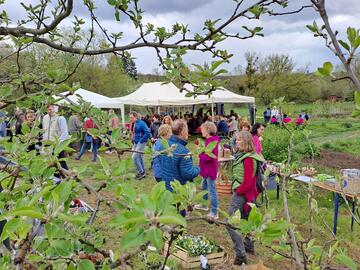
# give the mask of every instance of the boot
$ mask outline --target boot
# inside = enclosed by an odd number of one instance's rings
[[[248,236],[246,236],[244,240],[245,251],[250,254],[255,255],[254,241]]]
[[[247,264],[247,260],[246,255],[241,255],[243,256],[236,255],[234,262],[234,265],[238,265],[241,266],[243,264]]]

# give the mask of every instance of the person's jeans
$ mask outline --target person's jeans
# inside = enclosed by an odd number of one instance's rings
[[[138,152],[144,152],[144,151],[146,144],[147,143],[140,143],[140,142],[135,145],[133,145],[132,150],[137,151],[132,154],[132,158],[135,166],[139,174],[144,174],[145,172],[145,168],[143,158],[143,154],[137,153]]]
[[[207,190],[208,192],[202,197],[207,201],[210,193],[211,201],[211,208],[210,212],[214,215],[217,215],[218,211],[218,196],[216,188],[216,181],[209,178],[209,177],[207,178],[203,178],[202,181],[202,190]]]
[[[253,243],[250,237],[245,237],[245,241],[243,241],[243,239],[240,233],[235,230],[228,227],[227,226],[227,230],[233,242],[234,243],[236,256],[245,256],[245,245],[248,250],[254,250]],[[229,216],[230,216],[234,215],[237,210],[240,210],[242,220],[243,219],[247,219],[249,214],[249,212],[244,212],[244,207],[246,203],[246,199],[244,195],[239,196],[235,191],[232,196],[231,202],[228,211]]]
[[[92,150],[93,154],[93,160],[96,161],[97,157],[97,152],[99,143],[99,139],[93,139],[92,145],[93,144]],[[91,144],[91,142],[86,142],[85,139],[80,150],[80,152],[78,158],[79,160],[85,152],[86,150],[86,146],[89,144]]]

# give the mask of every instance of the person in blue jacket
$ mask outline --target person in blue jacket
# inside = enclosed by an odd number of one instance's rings
[[[218,127],[218,131],[220,134],[220,136],[228,136],[229,129],[228,125],[229,124],[225,121],[226,117],[222,116],[221,115],[219,123],[217,129]]]
[[[199,175],[200,171],[199,167],[193,165],[193,161],[191,156],[188,148],[186,147],[188,138],[188,128],[187,123],[183,120],[178,119],[174,121],[172,125],[172,131],[173,135],[169,138],[168,143],[170,147],[174,147],[175,149],[172,156],[166,155],[162,155],[161,160],[160,158],[162,173],[162,179],[165,183],[167,190],[172,191],[171,184],[172,181],[177,180],[182,184],[186,184],[186,182],[191,181],[197,176]]]
[[[150,131],[148,127],[145,122],[141,120],[138,114],[139,113],[132,111],[129,115],[130,121],[133,125],[132,136],[132,141],[133,145],[132,150],[137,151],[133,153],[132,158],[135,166],[138,172],[137,176],[136,174],[136,179],[139,180],[143,179],[146,176],[144,163],[143,158],[143,154],[147,141],[150,137]]]
[[[158,128],[156,141],[154,144],[152,149],[154,153],[152,163],[152,167],[153,175],[156,181],[159,182],[162,180],[162,176],[161,159],[164,155],[163,154],[159,154],[160,151],[164,150],[163,141],[163,139],[167,141],[170,137],[172,133],[171,126],[166,124],[163,124]]]

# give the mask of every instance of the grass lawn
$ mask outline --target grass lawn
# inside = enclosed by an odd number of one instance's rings
[[[333,215],[333,194],[319,189],[315,189],[315,196],[318,206],[317,212],[314,214],[313,227],[313,236],[319,244],[323,244],[327,241],[332,239]],[[308,223],[308,196],[306,191],[307,187],[304,183],[292,182],[292,188],[288,198],[289,202],[290,213],[292,217],[292,221],[302,236],[307,237],[309,233],[310,227]],[[342,205],[339,210],[338,229],[337,238],[348,250],[351,257],[360,265],[360,226],[355,224],[353,233],[350,229],[351,217],[345,205]],[[360,127],[360,122],[350,119],[318,119],[320,120],[313,119],[308,127],[312,132],[313,139],[332,136],[341,138],[341,134],[349,132],[356,132]],[[188,225],[188,232],[191,234],[199,234],[215,240],[224,247],[229,257],[225,263],[225,265],[230,265],[234,255],[232,242],[226,231],[223,227],[214,226],[205,222],[193,222]],[[108,240],[105,244],[106,248],[115,249],[118,247],[121,236],[121,231],[111,230],[108,226],[108,222],[116,213],[105,205],[94,224],[98,230],[100,235],[104,236]],[[249,255],[250,262],[257,262],[261,259],[267,265],[273,269],[289,269],[289,262],[285,260],[281,261],[275,260],[271,251],[257,243],[257,251],[255,256]],[[147,193],[156,182],[153,178],[149,172],[147,177],[141,181],[127,180],[136,190],[138,194]],[[275,209],[279,219],[283,217],[282,199],[276,200],[276,190],[269,191],[270,207]],[[96,186],[100,186],[101,182],[95,179],[94,174],[100,167],[99,161],[88,174],[88,181],[92,183]],[[220,209],[226,211],[229,205],[230,197],[222,195],[219,199]],[[71,160],[69,163],[72,168],[91,160],[91,154],[87,152],[82,161]],[[106,158],[110,164],[114,164],[116,157],[113,155],[99,154]],[[102,192],[104,196],[113,197],[112,191],[105,189]],[[94,204],[94,199],[83,193],[84,198],[90,203]],[[326,167],[318,167],[318,172],[330,172]],[[195,147],[193,142],[194,138],[190,138],[189,146],[192,150]],[[148,157],[146,160],[146,167],[150,168],[150,161]],[[351,123],[352,127],[344,127],[344,123]],[[196,180],[200,189],[200,178]],[[198,164],[198,160],[195,156],[194,163]],[[267,211],[263,205],[261,211]],[[231,269],[229,266],[220,269]]]

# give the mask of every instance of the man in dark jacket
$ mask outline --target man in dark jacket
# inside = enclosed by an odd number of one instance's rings
[[[150,127],[151,134],[152,140],[152,142],[155,142],[158,136],[158,130],[161,125],[160,116],[158,114],[154,114],[152,120],[153,120]]]
[[[130,120],[130,121],[133,125],[132,136],[133,147],[132,150],[137,151],[133,153],[132,158],[138,173],[136,176],[136,180],[140,180],[146,176],[145,172],[145,168],[143,158],[143,154],[146,144],[147,141],[150,137],[150,132],[148,127],[145,122],[140,119],[138,113],[136,112],[130,112],[129,116]]]
[[[184,185],[188,181],[192,181],[195,177],[199,175],[200,171],[199,167],[193,165],[192,156],[191,158],[190,152],[188,148],[186,148],[188,137],[188,128],[186,122],[183,120],[175,120],[172,125],[172,132],[173,134],[168,141],[170,147],[176,147],[174,151],[172,156],[163,155],[161,159],[161,164],[163,181],[165,181],[166,187],[167,190],[172,191],[171,184],[172,181],[177,180]]]

